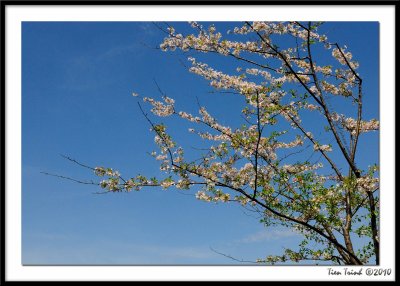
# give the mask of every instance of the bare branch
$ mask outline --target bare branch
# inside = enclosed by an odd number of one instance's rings
[[[84,181],[80,180],[65,176],[61,175],[55,174],[44,172],[39,172],[42,174],[50,176],[57,177],[59,178],[68,180],[73,181],[77,183],[89,185],[101,185],[98,183],[96,183],[92,181]]]
[[[243,263],[247,263],[258,264],[260,264],[255,261],[252,261],[240,259],[234,258],[233,256],[219,252],[214,249],[211,246],[210,248],[211,250],[216,253],[223,256],[235,261]]]

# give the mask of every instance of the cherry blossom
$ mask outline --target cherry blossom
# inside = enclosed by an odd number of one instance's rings
[[[169,97],[143,97],[143,101],[150,106],[151,113],[166,120],[171,117],[185,120],[190,127],[186,129],[190,136],[199,136],[203,147],[194,159],[185,152],[192,149],[177,145],[167,130],[167,125],[154,123],[150,116],[144,113],[154,133],[154,142],[160,149],[159,153],[153,151],[150,155],[160,163],[160,170],[167,176],[162,179],[148,178],[142,175],[124,180],[118,171],[103,167],[93,168],[95,175],[105,178],[98,183],[100,187],[111,192],[139,190],[145,187],[157,187],[166,190],[175,188],[189,192],[193,188],[198,188],[194,196],[201,201],[217,203],[237,203],[258,213],[266,226],[287,226],[305,237],[298,250],[286,249],[282,255],[270,255],[256,261],[271,264],[288,261],[317,260],[328,260],[338,264],[364,264],[374,255],[378,259],[379,242],[376,238],[378,234],[376,205],[378,201],[379,177],[376,169],[361,170],[357,148],[364,132],[379,130],[379,120],[364,118],[362,106],[362,78],[356,71],[359,65],[352,53],[344,46],[330,42],[327,36],[319,33],[322,22],[268,22],[256,21],[242,23],[227,33],[218,32],[218,24],[205,27],[197,22],[189,22],[194,32],[187,35],[180,34],[172,27],[167,27],[166,36],[160,45],[162,51],[191,51],[189,72],[206,80],[212,88],[231,92],[235,96],[240,96],[245,103],[242,113],[243,125],[235,127],[223,124],[204,106],[199,106],[198,114],[178,110],[179,103]],[[195,58],[195,52],[205,54],[210,53],[232,58],[238,66],[227,72],[224,67],[214,67]],[[355,234],[369,238],[371,243],[366,246],[365,254],[360,255],[353,248],[352,240]],[[339,100],[353,111],[347,115],[335,112],[329,103],[334,100]],[[311,127],[305,114],[316,116],[315,124],[325,124],[328,135],[323,135]],[[315,45],[334,60],[326,63],[324,58],[316,59]],[[294,39],[292,46],[280,45],[280,39]]]

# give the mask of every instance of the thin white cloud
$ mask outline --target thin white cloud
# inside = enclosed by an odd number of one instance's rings
[[[156,34],[155,29],[157,28],[150,22],[142,22],[139,26],[140,29],[147,35],[152,35]]]
[[[44,241],[63,241],[67,240],[70,241],[74,239],[77,239],[78,237],[71,234],[57,233],[35,232],[27,235],[26,240],[33,239]]]
[[[158,253],[171,258],[193,258],[200,259],[209,258],[214,256],[216,255],[209,250],[210,249],[205,249],[190,247],[184,247],[180,248],[176,247],[170,248],[163,247],[159,248],[157,246],[154,250]]]
[[[97,59],[101,61],[107,58],[111,58],[119,56],[122,56],[130,53],[134,53],[140,51],[141,48],[143,48],[140,44],[136,43],[132,43],[134,44],[124,45],[122,45],[114,47],[110,49],[103,53],[104,54],[99,55]]]
[[[213,252],[208,248],[199,246],[200,247],[190,246],[186,247],[138,244],[104,241],[96,243],[92,243],[74,244],[74,246],[61,244],[49,244],[49,238],[46,243],[23,249],[23,264],[26,265],[110,265],[141,265],[145,264],[164,265],[182,263],[182,261],[189,263],[203,263],[206,261],[213,261],[218,255]]]
[[[265,229],[249,235],[237,241],[237,242],[242,243],[253,243],[266,241],[271,240],[275,240],[283,238],[292,237],[294,237],[298,235],[297,233],[290,230],[285,229],[271,230]]]

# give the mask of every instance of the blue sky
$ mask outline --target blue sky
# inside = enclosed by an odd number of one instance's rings
[[[196,98],[221,120],[234,124],[240,123],[237,114],[241,101],[229,95],[211,94],[212,89],[205,80],[188,72],[181,61],[187,64],[187,56],[179,52],[162,52],[156,48],[165,35],[150,22],[23,22],[22,30],[22,263],[27,264],[230,264],[236,262],[213,252],[210,248],[243,260],[254,260],[270,254],[280,254],[285,247],[295,245],[300,237],[286,229],[265,229],[252,214],[233,204],[210,204],[198,201],[193,196],[171,190],[149,189],[139,192],[98,195],[92,194],[99,190],[94,186],[87,186],[43,175],[42,171],[60,174],[80,179],[92,178],[92,174],[60,157],[62,153],[92,166],[102,165],[116,168],[126,177],[138,174],[161,175],[158,164],[146,153],[156,150],[149,127],[137,106],[137,99],[131,96],[132,91],[144,96],[159,96],[154,79],[168,96],[175,98],[180,109],[195,112],[197,108]],[[365,119],[378,118],[378,36],[379,24],[375,22],[338,23],[325,23],[323,29],[331,40],[347,45],[361,65],[359,71],[364,80]],[[376,133],[363,136],[359,152],[359,163],[364,166],[378,161],[378,137]],[[187,124],[180,124],[173,120],[168,125],[182,144],[196,145],[195,137],[187,132]],[[199,55],[199,58],[218,68],[233,68],[236,64],[214,56]],[[176,30],[186,32],[191,31],[186,23],[175,23]],[[216,28],[227,29],[232,27],[232,23],[218,23]]]

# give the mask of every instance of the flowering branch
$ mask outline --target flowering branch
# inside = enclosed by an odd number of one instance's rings
[[[364,121],[362,115],[362,78],[355,72],[359,64],[352,59],[352,54],[337,44],[329,43],[327,37],[316,32],[321,23],[281,22],[247,22],[233,30],[236,38],[245,37],[249,34],[255,35],[256,41],[237,41],[223,38],[213,24],[206,29],[192,21],[191,26],[199,33],[185,36],[178,33],[170,25],[164,32],[168,34],[159,47],[164,51],[176,49],[215,54],[236,59],[243,66],[237,67],[236,73],[229,74],[189,57],[189,71],[207,80],[213,88],[245,99],[246,104],[241,114],[246,124],[236,128],[221,124],[204,106],[199,106],[199,115],[179,111],[174,99],[168,97],[156,84],[162,100],[143,96],[143,101],[151,105],[150,111],[155,115],[163,118],[178,117],[195,126],[188,131],[197,134],[207,144],[206,148],[191,149],[203,153],[197,160],[188,161],[183,147],[174,142],[165,124],[154,124],[139,102],[139,108],[155,135],[154,140],[160,151],[150,153],[160,164],[160,169],[169,176],[160,180],[139,175],[130,179],[123,179],[118,172],[110,168],[81,166],[92,170],[98,177],[107,177],[98,184],[109,192],[137,190],[146,187],[175,188],[185,190],[198,185],[202,189],[195,194],[197,199],[209,202],[238,202],[244,207],[251,207],[262,216],[262,221],[266,226],[279,225],[295,229],[305,237],[298,251],[288,249],[282,256],[271,256],[256,261],[263,263],[310,260],[357,265],[366,264],[373,255],[379,265],[379,248],[377,202],[377,193],[379,180],[376,176],[377,168],[373,167],[363,171],[356,166],[356,150],[362,133],[379,129],[379,122],[375,119]],[[336,142],[334,146],[320,143],[318,139],[323,137],[313,135],[315,127],[309,127],[302,120],[305,111],[323,118],[322,122],[327,122],[326,130],[331,136],[329,143]],[[329,99],[333,96],[340,96],[343,101],[352,100],[357,103],[357,119],[333,112]],[[327,49],[334,47],[331,53],[336,65],[345,67],[334,70],[332,65],[317,65],[312,46],[320,43]],[[281,48],[274,42],[281,35],[288,35],[295,39],[295,47]],[[357,250],[352,247],[355,235],[369,238],[372,242]],[[295,138],[288,142],[286,125],[294,130]],[[328,152],[335,152],[335,146],[339,149],[336,155],[343,156],[343,163]],[[326,174],[321,159],[334,171]],[[310,163],[313,154],[321,154],[316,162]],[[313,153],[306,159],[304,150],[308,150]],[[350,137],[350,147],[347,146],[345,134]],[[343,172],[344,167],[350,169],[347,177]],[[299,84],[301,91],[290,89]],[[309,144],[306,148],[302,147],[305,141]]]

